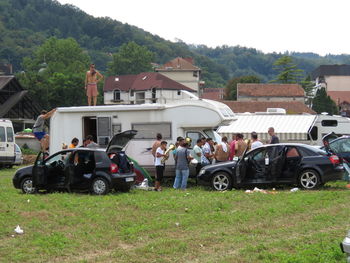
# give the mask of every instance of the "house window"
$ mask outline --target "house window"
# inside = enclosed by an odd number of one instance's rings
[[[120,95],[120,90],[114,90],[113,93],[113,100],[116,101],[120,101],[121,99],[121,95],[120,97],[121,93]]]
[[[198,77],[198,71],[194,71],[193,73],[193,77]]]
[[[134,95],[134,90],[130,90],[130,96],[133,97]]]
[[[156,95],[156,88],[152,88],[151,90],[152,96],[152,103],[156,103],[157,100]]]
[[[181,95],[181,91],[179,89],[177,92],[178,97],[179,96]]]
[[[135,96],[136,104],[141,104],[145,103],[145,92],[138,92],[134,94],[136,95]]]

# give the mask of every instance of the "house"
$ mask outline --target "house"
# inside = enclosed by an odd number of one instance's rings
[[[305,93],[303,88],[298,84],[269,84],[247,83],[238,83],[237,86],[237,101],[280,101],[298,101],[304,103],[305,99]]]
[[[285,109],[287,114],[301,114],[305,113],[312,114],[317,114],[313,110],[306,106],[303,102],[297,101],[238,101],[224,100],[220,101],[230,107],[233,112],[238,113],[244,113],[248,112],[252,113],[259,112],[266,112],[268,108],[281,108]]]
[[[28,95],[28,90],[24,90],[18,81],[14,76],[0,75],[0,119],[10,119],[13,123],[14,129],[16,133],[25,129],[25,128],[32,127],[34,123],[36,118],[40,113],[41,109],[39,105]]]
[[[224,99],[225,92],[225,88],[204,88],[202,94],[201,93],[200,98],[207,99],[215,100],[220,101]]]
[[[194,90],[167,77],[157,72],[147,72],[134,75],[109,76],[105,81],[104,88],[104,104],[132,104],[155,103],[164,103],[169,100],[175,100],[189,98],[191,93],[195,93]],[[182,90],[187,91],[187,94],[180,91]]]
[[[0,63],[0,75],[13,75],[13,73],[12,64]]]
[[[344,65],[322,65],[315,69],[312,73],[312,79],[315,81],[316,87],[322,87],[326,89],[328,95],[339,105],[345,101],[350,102],[350,65]]]
[[[193,64],[195,63],[192,58],[184,58],[178,57],[157,68],[154,71],[158,72],[167,77],[186,86],[199,94],[200,93],[200,89],[204,84],[204,82],[200,80],[201,69]]]

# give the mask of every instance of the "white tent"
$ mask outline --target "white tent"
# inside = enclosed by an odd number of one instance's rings
[[[256,114],[246,115],[242,115],[236,115],[237,119],[227,126],[221,126],[217,131],[221,136],[226,136],[231,140],[232,135],[238,133],[242,133],[245,138],[251,138],[251,132],[255,131],[258,135],[258,138],[263,142],[267,142],[270,138],[267,132],[269,127],[274,127],[276,135],[278,136],[281,142],[289,142],[287,141],[302,142],[308,140],[308,134],[318,115],[276,115],[268,114],[262,115]]]

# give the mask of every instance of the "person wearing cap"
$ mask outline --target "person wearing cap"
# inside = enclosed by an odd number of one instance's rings
[[[41,113],[36,120],[36,121],[33,127],[33,133],[35,137],[39,140],[41,146],[41,150],[42,152],[46,152],[48,150],[49,146],[49,136],[45,131],[44,127],[45,123],[45,120],[48,119],[55,113],[56,109],[56,108],[48,112],[46,110],[42,110]]]

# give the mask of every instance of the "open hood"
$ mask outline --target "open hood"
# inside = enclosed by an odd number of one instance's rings
[[[136,130],[128,130],[121,133],[114,135],[108,144],[106,150],[107,153],[109,153],[113,151],[121,151],[127,144],[131,139],[133,139],[137,132]]]
[[[328,134],[323,137],[322,140],[324,147],[328,149],[329,147],[330,142],[341,136],[339,136],[333,132],[332,132]]]

